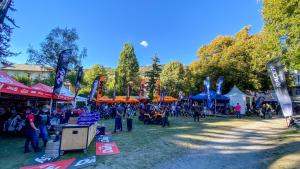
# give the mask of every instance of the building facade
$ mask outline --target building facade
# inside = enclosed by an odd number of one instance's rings
[[[1,67],[1,70],[7,72],[8,74],[9,75],[13,77],[26,77],[32,79],[32,80],[37,79],[45,79],[49,78],[51,72],[53,72],[53,69],[47,67],[39,66],[41,65],[23,64],[12,64],[7,66]]]

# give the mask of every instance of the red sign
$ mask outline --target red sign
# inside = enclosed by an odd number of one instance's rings
[[[30,166],[22,167],[19,169],[67,169],[75,160],[75,158],[71,158],[73,159],[64,160],[48,163],[41,164],[33,166]]]
[[[115,142],[107,143],[97,142],[96,145],[96,155],[110,155],[119,154],[120,152]]]

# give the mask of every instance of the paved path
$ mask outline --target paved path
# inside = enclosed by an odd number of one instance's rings
[[[251,123],[247,125],[225,131],[207,131],[196,135],[184,136],[186,137],[190,137],[194,139],[198,137],[204,143],[199,146],[196,146],[185,156],[165,162],[153,167],[159,169],[254,169],[267,168],[262,160],[265,152],[274,147],[274,142],[278,136],[278,133],[286,129],[285,123],[285,119],[274,119],[270,120],[265,120]]]

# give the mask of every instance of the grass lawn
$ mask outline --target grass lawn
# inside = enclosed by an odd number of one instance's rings
[[[293,169],[291,168],[299,169],[300,167],[300,130],[298,129],[289,129],[289,130],[282,132],[278,138],[276,148],[271,151],[267,154],[266,162],[270,165],[269,169]]]
[[[145,125],[141,122],[135,119],[133,123],[133,131],[129,133],[124,131],[121,133],[113,134],[112,138],[117,144],[121,152],[119,155],[107,156],[97,156],[97,168],[151,168],[152,166],[165,160],[172,159],[183,155],[193,150],[193,148],[201,145],[201,141],[189,138],[190,137],[179,137],[185,134],[196,134],[215,131],[220,133],[233,127],[244,125],[255,120],[256,119],[242,119],[242,120],[222,118],[209,117],[199,122],[193,122],[193,119],[189,118],[170,118],[171,126],[169,127],[163,128],[159,125]],[[7,169],[18,168],[29,164],[29,161],[36,157],[36,154],[32,153],[27,154],[23,154],[23,150],[24,138],[0,137],[0,169]],[[73,157],[79,158],[86,155],[82,152],[67,152],[60,159],[67,159]],[[108,131],[112,131],[113,127],[113,120],[106,120],[104,123]],[[87,154],[91,156],[95,154],[95,143],[91,143]],[[123,121],[123,127],[126,128],[126,123]]]

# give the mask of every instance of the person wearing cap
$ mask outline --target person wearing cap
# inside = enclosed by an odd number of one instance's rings
[[[41,112],[40,110],[37,116],[37,125],[40,131],[40,133],[44,143],[44,146],[45,148],[48,140],[48,130],[47,126],[50,126],[50,106],[48,105],[44,105],[41,110]]]
[[[26,118],[24,132],[25,130],[26,139],[24,149],[24,153],[26,153],[30,152],[29,145],[30,142],[32,146],[35,152],[39,152],[40,150],[38,146],[38,137],[36,137],[39,130],[35,125],[35,118],[33,113],[32,112],[30,107],[27,107],[26,110]]]

